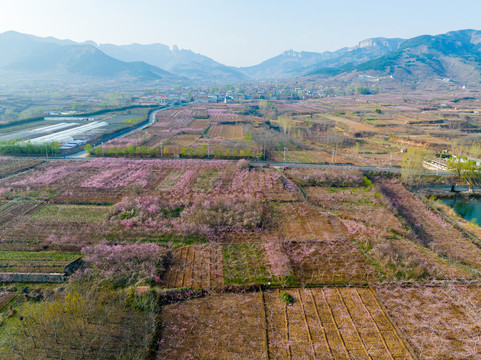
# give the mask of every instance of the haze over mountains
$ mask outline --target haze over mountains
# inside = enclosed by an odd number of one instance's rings
[[[324,53],[286,51],[275,57],[267,60],[257,65],[240,69],[243,73],[254,79],[279,78],[301,76],[312,72],[321,68],[337,68],[347,64],[352,64],[356,65],[381,56],[397,48],[404,40],[398,39],[375,38],[362,41],[358,45],[348,48],[343,48],[333,52],[322,52]]]
[[[179,76],[194,80],[224,81],[237,82],[247,80],[246,76],[233,67],[229,67],[219,63],[203,55],[194,53],[190,50],[180,50],[175,45],[172,50],[168,46],[161,44],[142,45],[138,44],[124,45],[100,44],[97,48],[108,55],[127,62],[136,61],[141,61],[159,67]]]
[[[33,74],[55,77],[64,77],[69,75],[114,78],[127,77],[142,80],[164,80],[171,81],[178,77],[160,68],[141,62],[133,62],[129,63],[110,57],[89,43],[80,44],[69,40],[60,40],[53,38],[44,38],[13,32],[7,32],[0,35],[0,70],[11,77]]]
[[[357,66],[356,71],[389,74],[395,78],[419,81],[435,78],[442,78],[446,80],[473,85],[479,85],[481,80],[481,31],[475,30],[461,30],[435,36],[425,35],[406,40],[396,49],[380,57]]]
[[[323,53],[286,51],[255,66],[239,68],[231,67],[221,64],[206,56],[187,50],[171,49],[165,45],[159,44],[143,45],[137,44],[125,45],[97,44],[91,41],[80,43],[68,40],[59,40],[51,37],[43,38],[11,31],[0,34],[0,76],[12,78],[32,75],[39,76],[43,75],[50,78],[71,76],[116,79],[129,79],[135,81],[155,81],[163,83],[188,83],[193,82],[216,83],[233,83],[251,80],[292,78],[307,75],[334,76],[344,73],[359,72],[377,76],[387,76],[404,81],[419,81],[437,78],[443,78],[460,83],[479,84],[481,79],[481,31],[473,30],[462,30],[434,36],[425,35],[406,40],[400,39],[375,38],[362,41],[356,46]]]

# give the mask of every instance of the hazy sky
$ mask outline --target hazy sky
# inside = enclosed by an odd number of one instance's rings
[[[159,0],[0,0],[0,32],[11,30],[42,36],[51,36],[78,41],[92,40],[101,43],[127,44],[135,42],[144,44],[153,43],[162,43],[170,46],[175,45],[201,53],[227,65],[238,66],[247,66],[256,64],[289,49],[320,52],[353,45],[366,38],[382,36],[407,38],[423,34],[436,34],[468,28],[481,29],[481,0],[329,0],[173,0],[169,1]]]

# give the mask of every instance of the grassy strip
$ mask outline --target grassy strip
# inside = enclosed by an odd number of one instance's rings
[[[10,305],[12,305],[17,299],[20,295],[18,292],[13,298],[9,301],[1,308],[0,309],[0,313],[4,312],[6,309],[10,307]]]
[[[43,207],[32,215],[31,220],[41,222],[87,222],[89,223],[100,222],[107,219],[110,209],[108,206],[76,205],[60,205],[54,204]]]
[[[46,260],[65,261],[69,262],[75,260],[82,255],[79,253],[58,252],[50,251],[40,252],[28,251],[0,251],[0,261],[5,260]]]

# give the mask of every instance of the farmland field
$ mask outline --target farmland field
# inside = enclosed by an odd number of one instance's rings
[[[370,264],[360,251],[350,241],[312,242],[305,242],[284,243],[284,249],[289,259],[295,276],[303,284],[336,283],[359,283],[373,281],[377,280],[374,267]]]
[[[293,306],[287,306],[279,297],[279,291],[272,291],[249,294],[216,295],[211,300],[204,298],[168,306],[164,310],[163,315],[165,330],[163,343],[160,348],[159,359],[175,357],[181,358],[191,354],[194,358],[241,359],[323,359],[327,358],[340,359],[414,359],[408,349],[384,312],[372,290],[360,288],[300,289],[286,291],[294,300]],[[174,327],[183,328],[181,332],[175,331]]]
[[[6,305],[17,296],[17,294],[12,292],[3,292],[5,293],[0,293],[0,311],[3,310]]]
[[[338,155],[334,158],[333,154],[325,151],[297,151],[285,151],[285,161],[288,162],[314,163],[330,163],[334,162],[339,163],[353,163]],[[284,151],[278,151],[273,153],[269,153],[272,160],[281,162],[284,161]]]
[[[282,237],[290,241],[308,240],[325,241],[342,238],[346,232],[341,222],[337,219],[328,213],[320,211],[306,203],[297,202],[280,204],[275,207],[276,211],[281,218],[289,221],[282,221],[279,230]]]
[[[212,125],[209,130],[208,135],[209,137],[214,138],[219,138],[217,137],[228,139],[242,139],[243,135],[242,127],[240,126],[224,125]]]
[[[223,246],[223,251],[224,263],[223,267],[224,273],[224,281],[226,285],[234,284],[253,283],[267,283],[271,278],[271,274],[266,265],[266,262],[262,245],[258,244],[236,244]]]
[[[480,291],[479,287],[450,286],[446,287],[424,287],[404,288],[390,287],[377,289],[377,293],[388,312],[405,335],[419,357],[425,359],[432,359],[447,358],[454,359],[479,358],[481,351],[477,345],[480,341],[481,333],[479,326],[480,296]]]
[[[328,97],[316,100],[269,100],[266,92],[261,100],[250,98],[240,103],[190,103],[158,111],[153,124],[93,148],[90,158],[62,159],[0,158],[0,273],[63,273],[66,265],[77,259],[81,270],[60,285],[25,283],[0,283],[0,354],[28,359],[31,352],[39,358],[82,358],[68,341],[74,332],[84,348],[104,350],[107,358],[266,360],[329,359],[481,359],[480,340],[481,231],[477,223],[464,223],[423,196],[405,177],[406,171],[368,168],[356,165],[399,166],[405,157],[404,147],[426,146],[427,154],[449,146],[477,153],[476,143],[467,142],[477,138],[478,106],[467,107],[466,113],[455,113],[456,102],[449,102],[449,113],[430,101],[418,103],[396,97],[385,101],[373,94],[368,101],[359,95],[356,100]],[[418,175],[421,182],[447,185],[456,176],[432,175]],[[140,113],[112,115],[111,122],[119,126],[132,123]],[[58,350],[45,345],[44,339],[59,341]],[[311,164],[333,162],[345,165],[320,167]],[[108,344],[100,344],[98,334],[108,334]],[[19,293],[14,305],[1,308]],[[447,134],[458,141],[448,145]],[[96,359],[90,352],[83,359]]]
[[[222,251],[220,247],[216,246],[203,245],[201,246],[190,246],[177,249],[172,252],[172,259],[164,278],[165,287],[174,288],[190,287],[191,288],[209,288],[224,285],[222,262]]]
[[[21,160],[10,158],[6,158],[1,160],[0,161],[0,177],[3,177],[15,174],[15,173],[27,170],[34,167],[44,161],[38,160]]]
[[[398,211],[409,225],[413,227],[418,236],[418,241],[423,245],[432,249],[440,255],[461,263],[469,268],[481,268],[481,250],[477,247],[461,232],[452,225],[444,220],[440,215],[427,208],[422,202],[400,184],[382,184],[380,188],[386,196],[396,207]]]
[[[75,259],[79,258],[80,254],[61,252],[38,252],[16,251],[0,251],[0,272],[17,272],[50,273],[63,273],[65,266]]]

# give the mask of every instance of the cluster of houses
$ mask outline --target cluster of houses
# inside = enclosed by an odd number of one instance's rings
[[[300,100],[320,98],[348,94],[345,90],[333,89],[320,86],[317,88],[286,85],[250,85],[247,84],[239,86],[209,87],[202,87],[196,88],[192,87],[180,88],[165,90],[150,94],[145,94],[131,97],[131,105],[149,106],[156,105],[168,105],[192,102],[206,103],[237,102],[248,100],[257,100],[261,99],[276,100]]]

